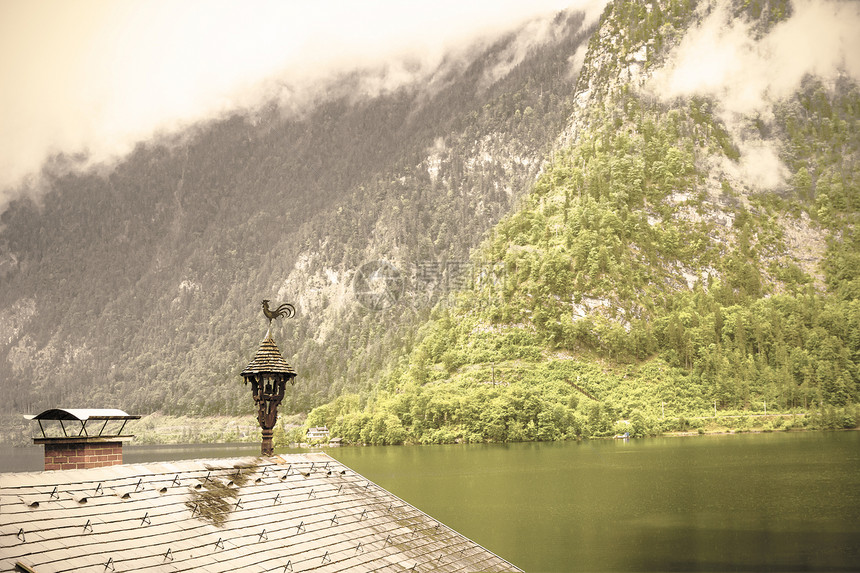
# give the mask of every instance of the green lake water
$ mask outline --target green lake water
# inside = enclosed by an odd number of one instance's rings
[[[333,456],[395,494],[529,572],[562,571],[860,571],[860,432],[808,432],[550,443],[344,448],[329,451]]]
[[[723,571],[860,571],[860,432],[805,432],[647,439],[493,445],[347,447],[324,450],[383,487],[528,572]],[[124,456],[126,463],[258,455],[259,445],[126,446]],[[41,471],[42,448],[0,448],[0,471]]]

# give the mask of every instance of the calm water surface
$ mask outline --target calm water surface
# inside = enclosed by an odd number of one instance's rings
[[[560,571],[860,571],[860,432],[810,432],[631,440],[597,440],[577,443],[343,448],[325,451],[395,494],[529,572]],[[195,458],[257,455],[259,445],[228,446],[125,446],[126,463]],[[41,448],[0,448],[0,471],[30,471],[42,469]]]
[[[860,432],[810,433],[716,436],[505,445],[344,448],[332,451],[333,456],[399,496],[527,571],[860,571]]]

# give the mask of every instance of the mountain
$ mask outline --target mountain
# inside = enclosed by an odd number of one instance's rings
[[[860,245],[857,228],[860,199],[860,93],[855,79],[843,69],[823,78],[808,71],[784,94],[775,80],[755,94],[756,77],[747,74],[743,102],[697,69],[709,63],[705,46],[715,38],[742,38],[737,56],[748,58],[785,44],[787,31],[803,23],[808,7],[777,0],[723,3],[680,0],[641,2],[617,0],[609,4],[592,39],[573,93],[574,109],[539,178],[520,205],[498,223],[471,256],[479,279],[451,300],[439,303],[416,337],[412,350],[385,370],[367,405],[357,396],[344,396],[309,413],[308,425],[326,424],[347,441],[379,444],[551,440],[626,432],[636,435],[724,426],[749,430],[752,413],[780,413],[757,424],[765,430],[798,426],[855,427],[860,397]],[[685,92],[677,85],[698,76],[700,89]],[[766,59],[755,68],[767,80]]]
[[[8,429],[24,413],[51,407],[119,407],[135,413],[244,414],[253,406],[238,374],[253,355],[265,331],[260,300],[293,301],[298,316],[278,323],[273,334],[286,358],[300,373],[286,410],[300,412],[349,392],[368,392],[385,364],[411,347],[416,329],[450,288],[451,270],[462,265],[484,235],[533,185],[544,159],[570,117],[576,72],[591,31],[580,13],[562,13],[551,21],[532,26],[444,62],[431,77],[386,91],[386,70],[361,70],[331,79],[303,110],[270,105],[195,127],[178,136],[142,143],[118,165],[80,171],[74,157],[55,156],[42,170],[42,195],[24,195],[0,215],[0,386],[9,398],[0,407]],[[389,269],[401,284],[395,305],[379,304],[370,290],[355,296],[354,277],[371,286],[379,269]]]
[[[543,440],[629,432],[639,435],[725,424],[748,429],[752,414],[767,408],[769,430],[799,425],[854,426],[860,397],[860,266],[857,231],[860,94],[851,67],[804,60],[790,48],[800,29],[841,38],[857,19],[853,3],[790,3],[784,0],[617,0],[608,4],[597,26],[586,26],[582,14],[566,13],[445,61],[433,75],[387,91],[386,70],[361,70],[332,79],[303,110],[272,104],[193,128],[180,136],[142,143],[121,164],[80,172],[73,157],[57,157],[44,167],[45,194],[16,201],[0,216],[0,386],[11,397],[0,407],[10,436],[20,413],[50,407],[120,407],[134,413],[247,414],[253,405],[238,375],[265,335],[259,301],[294,302],[298,315],[275,324],[274,338],[299,377],[281,411],[309,412],[307,425],[326,425],[348,441],[372,443]],[[772,73],[773,59],[779,60],[794,80]]]

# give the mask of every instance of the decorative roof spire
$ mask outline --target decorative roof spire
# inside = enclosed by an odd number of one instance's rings
[[[273,311],[268,308],[269,300],[262,300],[263,313],[269,322],[265,337],[251,362],[245,368],[241,374],[246,384],[250,382],[253,396],[257,410],[257,418],[262,430],[261,454],[265,456],[273,456],[273,432],[277,419],[277,409],[284,397],[286,382],[295,383],[296,370],[285,361],[271,336],[271,321],[282,316],[289,318],[295,315],[295,308],[289,303],[282,304]]]
[[[245,367],[241,374],[244,378],[247,375],[266,373],[279,373],[287,375],[289,377],[295,377],[296,373],[295,369],[285,361],[271,336],[269,327],[265,337],[251,362]]]

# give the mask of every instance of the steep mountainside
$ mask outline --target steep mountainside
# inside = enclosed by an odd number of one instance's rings
[[[448,288],[449,279],[484,235],[534,183],[543,159],[570,117],[576,74],[589,33],[580,14],[562,14],[538,27],[544,33],[538,42],[532,28],[473,50],[467,61],[451,59],[430,79],[372,97],[363,95],[365,86],[384,79],[385,71],[366,71],[332,79],[315,104],[299,114],[270,107],[203,126],[170,141],[143,143],[118,166],[81,174],[68,168],[69,158],[57,157],[44,171],[50,190],[37,202],[24,197],[0,215],[0,384],[8,398],[0,407],[7,420],[40,408],[113,406],[144,414],[153,411],[199,414],[248,412],[251,404],[237,374],[257,348],[265,327],[258,305],[263,298],[295,301],[299,316],[280,325],[275,335],[285,356],[300,372],[289,409],[300,411],[347,391],[365,390],[387,361],[411,346],[414,330]],[[397,304],[388,306],[354,295],[354,276],[375,267],[395,268],[403,280]]]
[[[793,13],[792,5],[781,0],[725,3],[670,0],[639,2],[618,0],[608,5],[590,45],[574,94],[574,112],[538,182],[515,212],[503,218],[472,256],[479,280],[453,300],[437,306],[409,354],[387,372],[364,408],[359,397],[346,396],[310,413],[308,424],[326,423],[347,440],[369,443],[542,440],[630,431],[635,435],[689,428],[690,416],[737,414],[742,428],[750,412],[825,413],[825,426],[853,426],[860,393],[860,266],[857,221],[860,204],[860,91],[848,74],[825,78],[807,75],[794,93],[765,100],[746,114],[730,109],[724,99],[707,94],[672,95],[662,90],[684,47],[708,29],[743,29],[751,45],[772,40]]]

